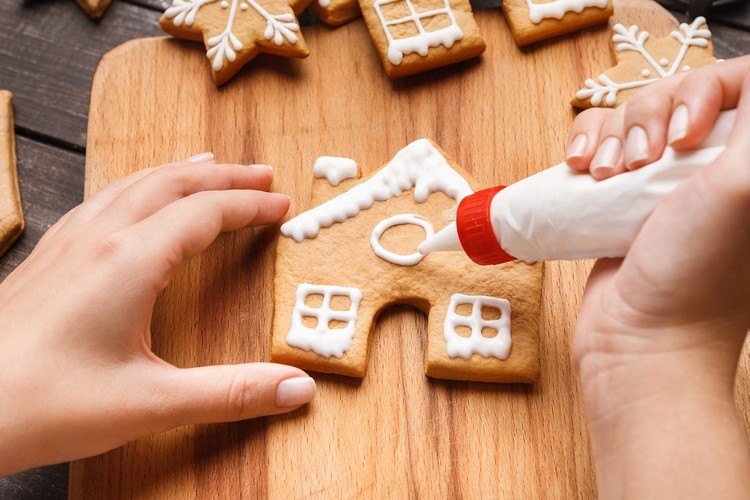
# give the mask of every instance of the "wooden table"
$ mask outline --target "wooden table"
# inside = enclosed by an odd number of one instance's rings
[[[0,261],[0,279],[4,278],[28,255],[45,230],[63,214],[81,201],[83,194],[83,179],[89,95],[92,75],[102,54],[129,39],[162,34],[156,22],[163,8],[161,0],[116,0],[100,22],[91,21],[71,0],[0,0],[0,87],[14,92],[19,173],[27,225],[25,234]],[[63,464],[32,470],[0,480],[0,498],[64,498],[67,493],[68,465]],[[746,5],[716,13],[711,24],[717,56],[727,58],[750,53],[750,8]],[[491,6],[492,0],[483,0],[482,6]]]

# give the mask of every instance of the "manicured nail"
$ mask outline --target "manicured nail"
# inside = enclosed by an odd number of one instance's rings
[[[301,377],[296,377],[284,380],[278,384],[276,391],[276,403],[277,407],[281,408],[297,406],[308,403],[315,397],[316,391],[316,383],[311,377],[303,376]]]
[[[250,168],[259,170],[272,171],[273,169],[271,166],[262,164],[252,164],[254,165],[250,165],[249,164]]]
[[[201,163],[209,161],[214,159],[214,154],[211,152],[207,152],[192,156],[187,159],[187,161],[195,163]]]
[[[636,125],[636,126],[631,127],[627,135],[624,154],[626,167],[629,169],[637,163],[645,161],[648,157],[649,153],[649,141],[645,130],[640,126]]]
[[[673,112],[668,127],[668,143],[671,144],[684,138],[687,134],[689,116],[688,115],[688,108],[684,104],[677,106]]]
[[[587,145],[588,141],[587,135],[582,133],[577,135],[569,146],[567,152],[566,156],[566,160],[579,159],[584,155],[585,149]]]
[[[592,173],[603,173],[608,170],[612,170],[616,167],[621,155],[622,149],[621,139],[615,137],[609,137],[600,145],[591,163],[590,169]]]

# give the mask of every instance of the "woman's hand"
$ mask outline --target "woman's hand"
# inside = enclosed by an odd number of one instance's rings
[[[658,160],[666,145],[686,151],[701,143],[712,128],[720,110],[738,107],[737,121],[725,152],[713,163],[692,176],[667,197],[645,223],[625,259],[600,260],[593,269],[585,293],[574,340],[574,354],[584,391],[601,496],[746,497],[750,494],[750,457],[747,438],[734,406],[733,385],[740,351],[750,323],[750,56],[697,70],[651,85],[616,110],[593,109],[579,114],[569,137],[568,162],[572,169],[587,171],[600,180]]]
[[[220,233],[279,221],[289,208],[288,196],[267,192],[273,176],[270,166],[214,164],[212,154],[202,154],[183,162],[142,170],[103,188],[65,216],[46,233],[30,256],[0,286],[0,396],[0,476],[33,466],[64,461],[104,452],[137,438],[185,424],[231,421],[291,411],[313,399],[316,385],[302,370],[283,365],[259,363],[179,369],[158,358],[151,350],[150,320],[158,293],[166,287],[184,260],[204,250]]]

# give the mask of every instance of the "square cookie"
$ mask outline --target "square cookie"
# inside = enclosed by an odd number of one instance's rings
[[[476,57],[484,52],[486,45],[477,26],[468,0],[358,0],[372,39],[387,73],[392,78],[402,77]]]
[[[503,10],[517,45],[523,46],[598,24],[605,23],[612,15],[614,11],[612,0],[503,0]]]
[[[362,378],[367,370],[370,339],[380,313],[391,305],[408,303],[427,314],[425,373],[433,378],[496,382],[535,382],[539,375],[539,322],[543,264],[508,263],[500,266],[478,266],[461,252],[440,252],[422,256],[415,250],[426,235],[443,228],[454,218],[457,201],[472,192],[472,179],[428,139],[418,139],[398,152],[392,160],[366,180],[360,179],[356,163],[346,158],[321,157],[314,165],[313,207],[283,224],[277,248],[274,287],[275,308],[271,344],[271,360],[310,370]]]
[[[319,19],[328,25],[337,26],[342,25],[360,16],[361,11],[357,0],[313,0],[308,7],[311,12]]]

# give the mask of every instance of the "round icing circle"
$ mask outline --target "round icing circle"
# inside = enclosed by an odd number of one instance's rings
[[[402,266],[412,266],[417,264],[426,256],[416,252],[411,254],[405,255],[398,254],[386,249],[381,245],[379,240],[385,231],[393,226],[409,224],[417,225],[424,229],[427,238],[434,234],[434,229],[428,220],[416,214],[399,214],[383,220],[378,223],[373,230],[371,235],[370,242],[374,252],[377,256],[391,263]]]

